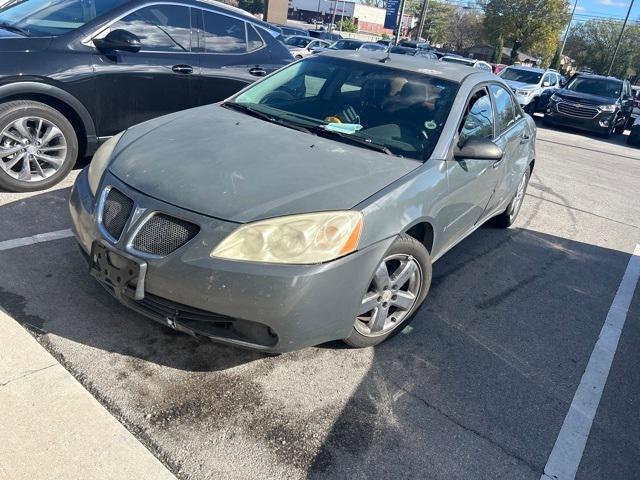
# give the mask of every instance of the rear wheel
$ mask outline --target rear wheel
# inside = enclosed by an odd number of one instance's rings
[[[521,208],[524,199],[530,176],[531,169],[527,168],[518,185],[515,195],[505,211],[491,220],[494,225],[501,228],[508,228],[514,223]]]
[[[74,165],[78,154],[78,142],[76,134],[71,124],[61,113],[45,104],[31,101],[13,101],[0,105],[0,188],[15,192],[37,191],[48,188],[58,183],[67,175]]]
[[[349,337],[344,340],[348,345],[359,348],[377,345],[396,333],[409,323],[427,295],[431,281],[431,261],[427,249],[418,241],[412,237],[403,234],[397,238],[378,265],[367,291],[361,301],[361,306]]]

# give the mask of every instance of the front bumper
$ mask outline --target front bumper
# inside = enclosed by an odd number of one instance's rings
[[[178,330],[209,337],[222,342],[272,352],[284,352],[347,337],[350,333],[362,297],[382,256],[393,242],[393,238],[379,242],[353,254],[335,261],[317,265],[278,265],[237,262],[211,258],[210,251],[238,225],[187,211],[147,196],[129,187],[107,172],[101,185],[111,185],[134,201],[133,213],[118,243],[108,240],[98,225],[95,201],[89,189],[86,169],[78,177],[71,193],[70,208],[74,233],[84,253],[88,256],[94,241],[105,242],[115,250],[133,255],[146,263],[145,296],[140,302],[119,294],[107,285],[107,289],[123,304],[155,320]],[[177,216],[200,226],[200,231],[195,238],[169,255],[161,257],[132,252],[126,244],[149,212],[160,212]]]
[[[561,125],[599,133],[605,133],[609,131],[611,123],[614,121],[615,113],[599,112],[594,118],[582,118],[575,116],[565,114],[558,111],[557,104],[551,101],[545,110],[545,121],[557,125]]]

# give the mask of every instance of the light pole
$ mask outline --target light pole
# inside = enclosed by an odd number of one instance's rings
[[[400,6],[400,10],[399,19],[397,22],[396,33],[394,42],[396,46],[397,45],[399,41],[402,25],[404,13],[405,4],[405,0],[401,0]]]
[[[610,76],[621,41],[625,30],[630,13],[634,3],[634,0],[631,0],[622,28],[619,38],[618,38],[607,74],[609,76]]]
[[[562,57],[562,55],[565,47],[569,32],[571,28],[572,23],[574,16],[575,11],[577,6],[578,0],[575,0],[574,4],[568,24],[565,32],[560,50],[560,60]]]
[[[425,0],[422,6],[421,12],[420,14],[418,27],[417,32],[415,35],[415,40],[419,39],[422,33],[426,19],[426,15],[428,11],[429,5],[430,0]]]

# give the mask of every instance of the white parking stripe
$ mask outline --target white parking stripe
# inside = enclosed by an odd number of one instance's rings
[[[545,468],[540,480],[573,480],[576,475],[600,400],[602,395],[627,315],[640,275],[640,245],[636,245],[635,251],[631,257],[590,358]]]
[[[3,241],[0,241],[0,251],[2,251],[20,247],[60,239],[71,237],[73,236],[73,232],[69,229],[39,234],[32,236]]]

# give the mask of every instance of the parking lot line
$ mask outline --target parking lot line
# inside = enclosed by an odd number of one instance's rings
[[[573,480],[576,475],[607,379],[630,306],[640,275],[640,245],[636,245],[616,294],[580,382],[540,480]]]
[[[65,229],[36,235],[3,241],[0,241],[0,251],[8,250],[24,246],[66,238],[73,236],[73,232],[69,229]]]

